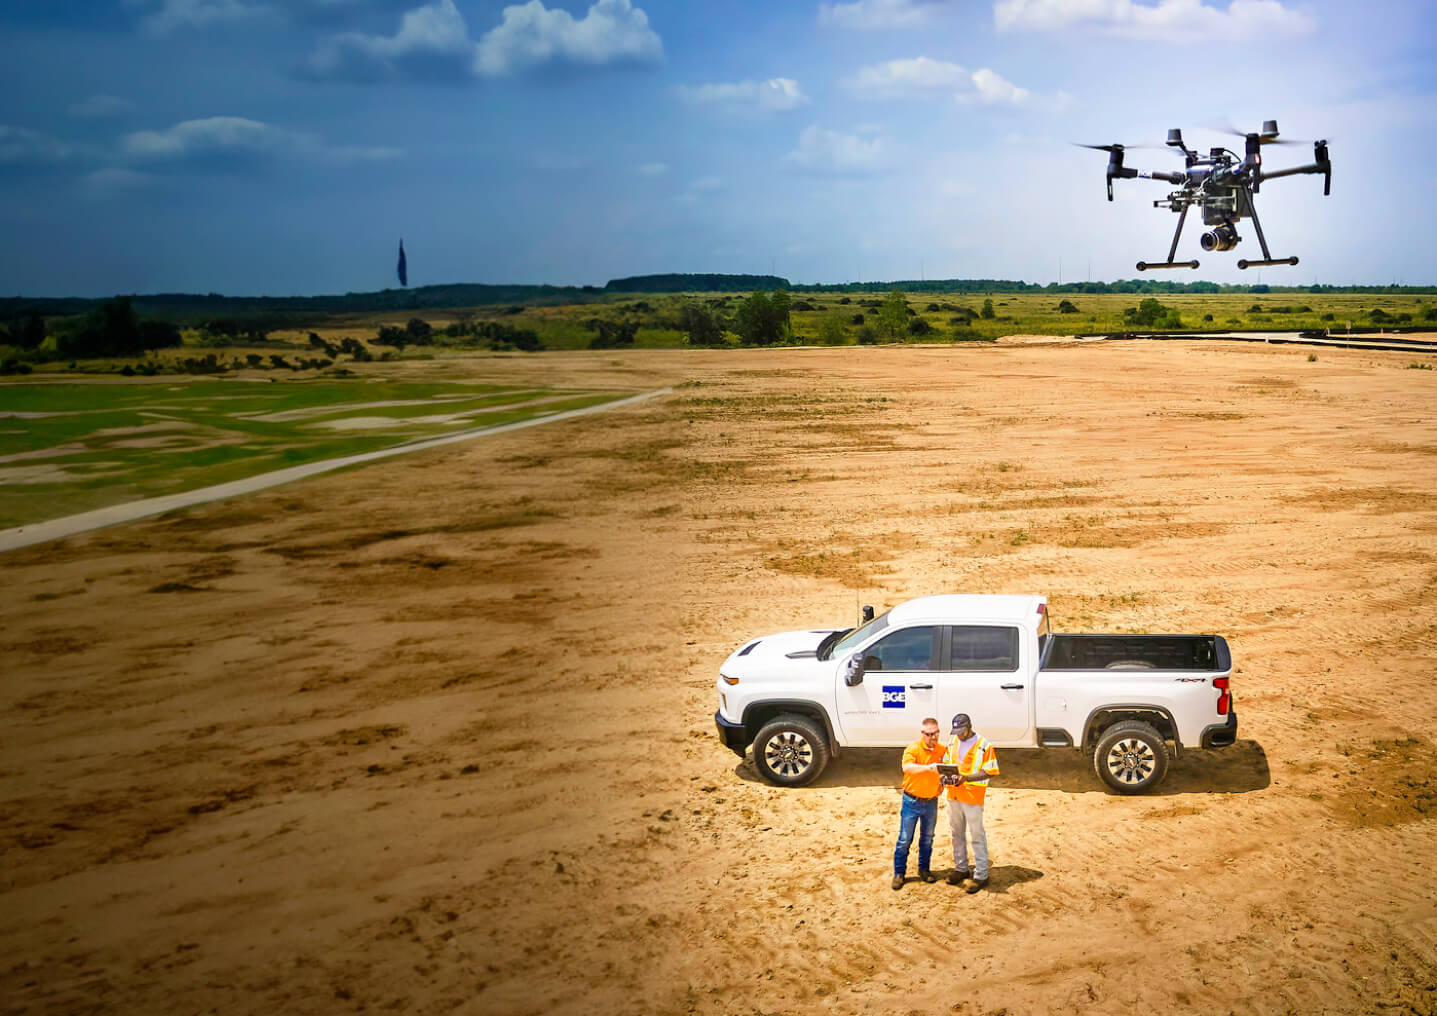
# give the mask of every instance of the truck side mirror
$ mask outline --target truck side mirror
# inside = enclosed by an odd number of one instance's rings
[[[861,612],[862,623],[866,623],[873,620],[875,615],[873,605],[863,605]]]
[[[855,652],[846,660],[844,680],[846,686],[853,687],[860,685],[864,677],[864,661],[862,652]]]

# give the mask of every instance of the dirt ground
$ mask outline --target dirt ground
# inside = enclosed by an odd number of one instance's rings
[[[1074,1013],[1437,1013],[1437,623],[1437,376],[1398,353],[1179,342],[1086,344],[1035,341],[1000,346],[497,356],[409,365],[412,375],[675,393],[614,412],[455,445],[5,555],[0,629],[0,1011],[8,1013]],[[888,888],[898,808],[898,750],[844,752],[813,787],[779,791],[718,743],[713,727],[716,667],[735,646],[762,632],[852,622],[857,608],[939,591],[1047,593],[1058,630],[1223,633],[1233,647],[1239,742],[1225,751],[1185,753],[1153,796],[1112,796],[1076,751],[1005,750],[987,810],[994,869],[989,889],[972,897],[944,884]],[[935,868],[952,867],[946,823],[940,821]]]

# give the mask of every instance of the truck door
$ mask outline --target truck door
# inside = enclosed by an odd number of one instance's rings
[[[840,660],[837,694],[839,720],[847,744],[853,746],[901,746],[915,740],[923,718],[938,715],[937,683],[941,626],[916,626],[890,631],[862,650],[865,660],[865,675],[861,684],[849,688],[842,680],[843,668]]]
[[[944,626],[939,656],[943,663],[938,679],[939,720],[946,733],[953,715],[962,711],[970,716],[974,728],[996,746],[1019,746],[1031,743],[1032,675],[1035,669],[1033,662],[1022,658],[1029,640],[1023,640],[1019,627],[1000,625]]]

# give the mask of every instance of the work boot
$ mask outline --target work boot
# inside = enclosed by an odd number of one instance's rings
[[[956,870],[949,873],[947,877],[948,884],[955,886],[961,885],[965,879],[969,878],[969,873],[965,871],[961,872]]]
[[[892,889],[899,890],[905,885],[905,877],[902,873],[897,873],[893,876],[892,885]]]
[[[975,894],[988,885],[988,878],[978,879],[971,879],[966,889],[967,894]]]
[[[933,883],[937,881],[936,876],[931,871],[920,869],[919,874],[920,879],[925,883]]]

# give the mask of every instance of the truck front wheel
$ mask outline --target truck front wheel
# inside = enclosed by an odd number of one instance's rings
[[[792,787],[805,785],[816,779],[826,766],[829,759],[829,749],[823,732],[811,719],[796,715],[782,715],[773,719],[760,729],[753,745],[755,765],[764,779],[773,784]]]
[[[1164,738],[1151,724],[1138,720],[1126,720],[1109,727],[1097,741],[1093,758],[1095,771],[1100,778],[1118,793],[1130,795],[1144,793],[1158,785],[1165,776],[1168,761]]]

